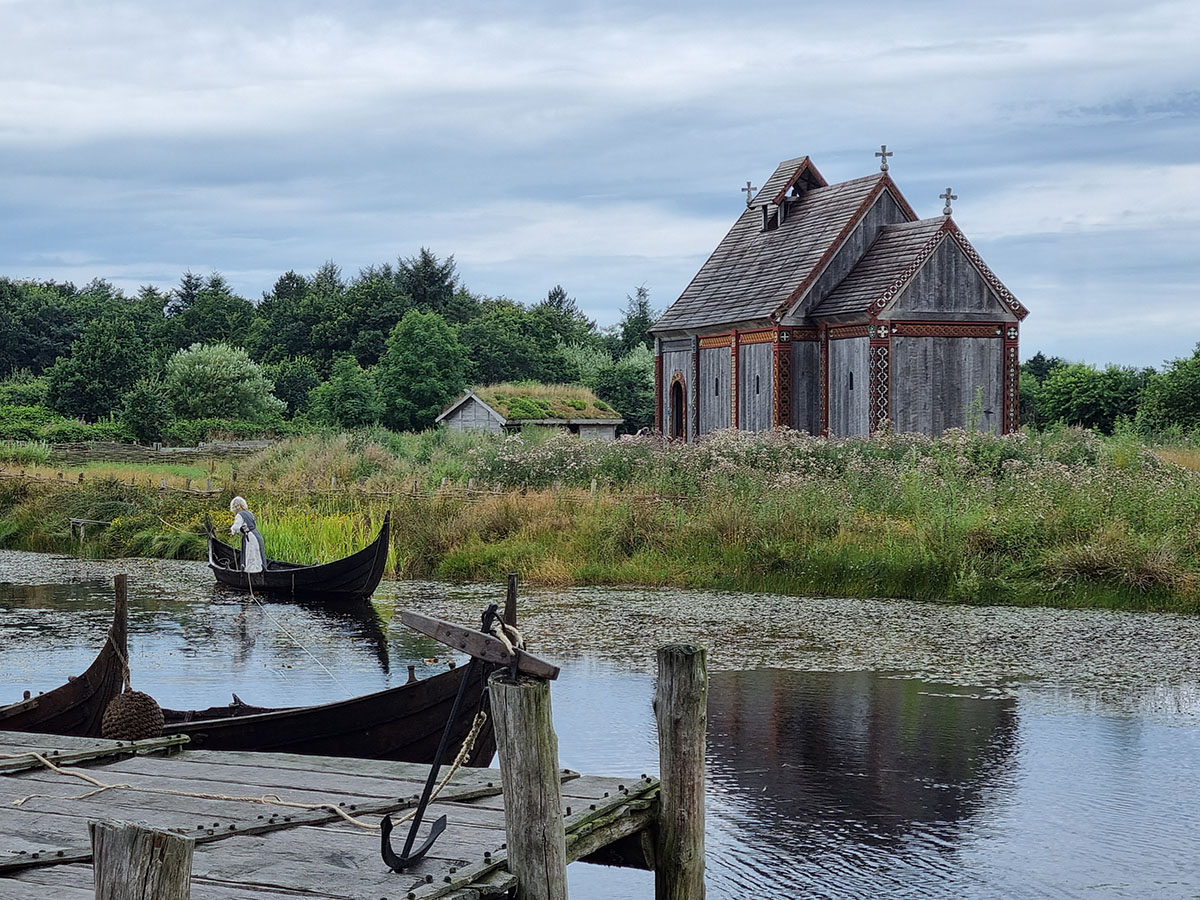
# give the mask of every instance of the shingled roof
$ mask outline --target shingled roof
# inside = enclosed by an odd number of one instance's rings
[[[881,189],[892,184],[884,172],[828,186],[806,157],[782,162],[677,300],[651,328],[654,333],[768,318],[791,300],[798,299],[797,291],[811,282]],[[798,200],[789,199],[784,225],[770,230],[763,230],[763,205],[778,205],[794,184],[804,192]],[[897,191],[897,202],[904,203]]]
[[[949,216],[940,216],[927,219],[884,226],[868,251],[847,276],[810,314],[817,316],[829,316],[856,313],[877,313],[906,287],[943,240],[950,239],[956,242],[1002,303],[1020,319],[1024,319],[1028,312],[986,265]]]
[[[947,220],[944,216],[912,222],[889,225],[883,228],[866,254],[843,281],[811,312],[815,315],[834,315],[864,311],[896,284],[897,280],[911,278],[912,271],[908,271],[921,256],[924,249],[932,242],[939,242],[939,235]]]

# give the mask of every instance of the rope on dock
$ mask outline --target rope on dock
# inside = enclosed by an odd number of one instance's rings
[[[127,783],[105,783],[83,772],[62,768],[35,750],[20,754],[0,754],[0,758],[17,758],[32,757],[55,772],[66,776],[77,777],[97,787],[93,790],[73,797],[58,797],[46,794],[32,794],[12,802],[12,806],[21,806],[34,798],[48,798],[62,800],[83,800],[108,790],[122,788],[152,793],[201,799],[256,803],[308,810],[330,810],[350,824],[369,830],[379,830],[380,826],[353,817],[335,803],[323,803],[311,804],[284,800],[276,794],[267,794],[257,797],[182,791],[155,787],[136,787]],[[453,763],[430,797],[431,801],[437,797],[469,756],[488,715],[481,710],[475,718],[470,731]],[[393,822],[397,824],[410,820],[416,813],[416,808]]]

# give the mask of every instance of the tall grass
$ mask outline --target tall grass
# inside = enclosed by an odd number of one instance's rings
[[[1125,436],[1106,439],[1073,429],[1002,437],[953,431],[938,439],[899,434],[867,440],[824,440],[788,431],[754,435],[727,431],[687,447],[667,447],[643,438],[600,445],[565,436],[394,435],[374,433],[296,438],[239,465],[255,487],[245,487],[272,557],[307,563],[339,558],[369,543],[390,508],[393,524],[389,571],[396,576],[494,580],[516,570],[530,581],[709,587],[834,595],[908,597],[949,602],[1090,605],[1200,611],[1200,471],[1170,462],[1170,454]],[[0,485],[0,545],[67,550],[66,514],[114,520],[110,528],[89,533],[87,553],[202,556],[199,533],[205,512],[227,529],[229,492],[207,501],[111,482],[94,481],[81,488]],[[429,493],[444,477],[501,490],[470,501],[454,494]],[[399,492],[387,497],[360,490],[305,494],[308,479],[322,485],[328,479]],[[413,479],[427,490],[411,494]]]

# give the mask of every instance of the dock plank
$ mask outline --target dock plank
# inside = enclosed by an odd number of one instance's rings
[[[410,811],[429,771],[413,764],[274,754],[186,750],[170,756],[127,756],[88,760],[77,768],[106,783],[129,785],[81,798],[93,785],[42,767],[0,775],[0,898],[19,900],[52,895],[63,900],[81,900],[92,897],[88,820],[135,821],[184,833],[197,840],[193,861],[193,900],[249,900],[254,897],[318,900],[365,900],[412,895],[423,900],[490,900],[504,895],[515,883],[506,866],[504,806],[497,769],[460,770],[426,813],[421,836],[439,815],[447,815],[448,828],[429,854],[404,873],[394,873],[381,861],[378,828],[359,828],[328,809],[306,810],[266,806],[251,799],[269,793],[300,802],[346,804],[347,812],[376,827],[385,809],[398,818]],[[584,776],[564,769],[563,803],[569,858],[574,860],[648,826],[653,819],[653,779]],[[0,748],[103,752],[112,742],[0,733]],[[397,850],[407,834],[407,822],[399,823],[391,838]],[[16,808],[10,804],[31,794],[43,794]],[[150,788],[167,788],[180,794],[154,793]]]

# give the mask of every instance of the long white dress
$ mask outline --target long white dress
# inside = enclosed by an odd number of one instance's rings
[[[253,515],[244,510],[238,512],[231,527],[230,534],[242,534],[242,555],[243,571],[250,573],[257,573],[263,571],[264,567],[263,547],[261,537],[257,530]]]

